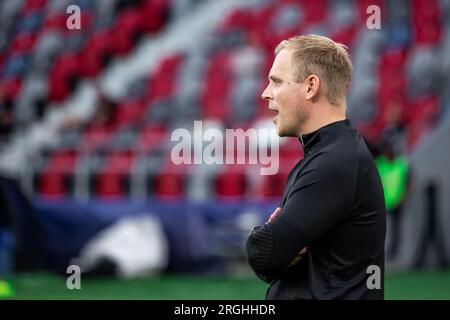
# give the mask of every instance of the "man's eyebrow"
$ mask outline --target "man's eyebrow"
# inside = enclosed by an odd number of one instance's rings
[[[273,81],[276,82],[281,82],[281,79],[273,75],[270,75],[268,78],[268,79]]]

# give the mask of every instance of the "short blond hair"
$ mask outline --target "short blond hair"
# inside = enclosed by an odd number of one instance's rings
[[[292,49],[293,53],[292,57],[293,73],[296,81],[300,82],[306,79],[309,75],[314,74],[318,76],[325,88],[326,96],[331,104],[338,105],[341,101],[345,102],[345,98],[351,81],[352,69],[353,69],[350,55],[346,46],[340,43],[337,43],[328,37],[316,35],[304,35],[300,36],[296,36],[280,42],[274,51],[276,56],[282,49]]]

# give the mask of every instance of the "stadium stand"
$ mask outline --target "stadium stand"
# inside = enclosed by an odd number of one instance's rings
[[[215,166],[201,165],[177,166],[170,161],[171,133],[175,128],[192,126],[194,119],[215,122],[218,128],[250,128],[271,117],[260,95],[267,82],[266,76],[272,63],[274,46],[283,38],[310,32],[326,35],[348,46],[353,57],[354,75],[348,98],[348,116],[370,145],[376,145],[379,137],[392,127],[400,128],[400,147],[408,154],[413,153],[444,119],[448,119],[450,76],[450,6],[448,1],[430,0],[344,0],[340,1],[276,0],[233,1],[121,0],[105,1],[77,0],[5,0],[0,3],[0,71],[1,117],[0,163],[3,171],[18,178],[27,195],[48,201],[66,199],[100,199],[104,200],[157,198],[175,200],[216,198],[221,200],[270,199],[280,196],[289,170],[302,155],[297,139],[282,139],[280,147],[280,170],[277,175],[254,178],[252,166]],[[381,30],[366,29],[367,5],[378,4],[383,12]],[[65,25],[69,3],[81,7],[82,30],[68,30]]]

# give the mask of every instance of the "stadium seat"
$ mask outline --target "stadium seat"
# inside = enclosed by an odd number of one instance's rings
[[[3,99],[11,101],[14,101],[18,94],[21,88],[22,83],[22,79],[18,77],[10,77],[10,78],[3,80],[2,87],[3,94]]]
[[[218,174],[216,178],[215,185],[216,196],[220,198],[237,197],[241,198],[245,196],[247,192],[248,186],[245,168],[243,165],[226,165],[223,170],[223,171]]]
[[[95,178],[95,194],[102,198],[119,198],[128,196],[128,192],[129,186],[126,185],[128,181],[127,177],[133,166],[136,158],[135,153],[130,150],[125,150],[121,151],[116,151],[109,154],[106,158],[103,166],[97,174]]]
[[[157,68],[153,73],[150,78],[147,91],[151,102],[152,102],[158,99],[164,99],[169,97],[176,92],[177,88],[177,76],[183,62],[183,57],[178,54],[168,56],[159,64]]]
[[[370,139],[377,139],[389,123],[393,104],[400,107],[411,151],[432,128],[441,110],[438,102],[440,93],[446,86],[449,63],[446,54],[448,47],[448,5],[439,0],[421,1],[344,0],[338,1],[277,0],[260,2],[256,5],[233,8],[207,30],[203,39],[196,39],[195,46],[162,55],[150,70],[127,82],[124,94],[107,123],[99,124],[94,119],[72,130],[61,130],[56,152],[80,147],[85,153],[77,158],[77,165],[91,177],[91,192],[107,197],[128,197],[135,168],[116,154],[127,149],[137,150],[134,162],[145,177],[139,179],[151,180],[148,192],[162,197],[187,198],[186,181],[194,180],[186,176],[187,167],[174,167],[166,162],[170,152],[170,130],[191,125],[194,120],[216,120],[224,127],[249,128],[257,121],[271,119],[275,114],[260,97],[268,82],[266,77],[272,65],[275,47],[282,39],[299,34],[312,32],[329,36],[350,47],[354,65],[354,71],[347,109],[352,122]],[[101,80],[112,60],[119,56],[134,59],[133,51],[142,35],[155,34],[173,22],[175,8],[171,0],[102,0],[17,0],[0,3],[0,61],[3,98],[14,105],[14,121],[18,124],[30,124],[41,119],[48,104],[62,105],[75,91],[80,79]],[[264,177],[254,185],[240,167],[228,166],[224,171],[196,169],[203,177],[197,181],[210,181],[207,188],[218,197],[279,196],[287,173],[283,169],[292,167],[302,155],[299,143],[295,140],[285,145],[280,145],[280,171],[278,175]],[[51,170],[43,170],[40,185],[47,194],[67,194],[67,177]],[[82,8],[82,30],[67,30],[65,8],[72,3]],[[382,29],[376,31],[364,29],[368,15],[366,9],[370,4],[381,7]],[[149,170],[147,161],[159,163]],[[113,61],[120,67],[122,59]]]
[[[60,199],[68,195],[68,192],[65,185],[64,178],[64,174],[60,172],[55,172],[49,171],[51,172],[45,172],[40,175],[39,180],[39,186],[38,191],[41,197],[45,199]]]
[[[26,72],[30,58],[29,54],[25,53],[20,53],[14,54],[9,56],[5,63],[4,69],[2,74],[3,78],[18,77],[22,77]]]
[[[164,25],[168,20],[170,12],[170,5],[169,0],[162,0],[158,1],[148,0],[143,0],[143,1],[140,7],[140,11],[142,12],[143,18],[143,26],[145,31],[149,33],[153,33],[159,31]]]
[[[47,3],[47,0],[26,0],[22,8],[23,12],[27,12],[36,10],[43,9]]]
[[[91,152],[95,150],[107,148],[110,142],[114,131],[112,127],[107,126],[91,127],[86,130],[82,139],[81,146],[82,149]]]
[[[141,118],[144,113],[145,101],[141,99],[137,99],[139,100],[125,101],[117,107],[116,120],[116,124],[119,128],[131,124],[136,123]]]
[[[43,21],[43,14],[42,12],[37,10],[32,10],[34,11],[29,11],[23,14],[19,23],[16,31],[18,34],[35,32],[38,31]]]
[[[168,137],[167,128],[162,124],[150,124],[143,128],[139,134],[136,143],[136,147],[141,151],[145,153],[152,153],[165,142]]]
[[[41,32],[44,32],[52,30],[55,31],[66,32],[67,28],[66,27],[66,20],[67,18],[65,14],[60,13],[56,13],[51,15],[46,16],[46,17],[43,23]]]
[[[157,173],[154,179],[153,193],[158,197],[166,199],[178,199],[182,198],[185,194],[184,183],[185,185],[185,178],[181,171],[176,169],[173,165],[167,165],[158,173]]]
[[[92,77],[97,75],[109,61],[113,54],[112,51],[113,51],[112,46],[111,37],[107,31],[100,31],[93,34],[87,41],[85,46],[82,51],[80,59],[81,61],[80,66],[81,70],[81,74],[86,77]]]
[[[115,55],[123,55],[128,53],[132,49],[138,38],[144,31],[143,18],[140,8],[131,8],[122,12],[111,31],[112,43],[112,50]]]
[[[76,150],[65,150],[59,151],[57,150],[51,154],[47,162],[46,167],[40,174],[38,180],[39,181],[38,190],[41,195],[46,198],[61,198],[69,195],[68,177],[73,176],[76,163],[78,156]]]
[[[70,93],[74,90],[78,81],[81,77],[79,63],[80,55],[77,53],[68,53],[62,55],[55,63],[50,73],[49,78],[49,98],[51,101],[60,102],[66,99]]]
[[[35,33],[23,33],[21,34],[20,34],[15,38],[11,44],[10,54],[16,54],[31,51],[36,41],[37,37]]]

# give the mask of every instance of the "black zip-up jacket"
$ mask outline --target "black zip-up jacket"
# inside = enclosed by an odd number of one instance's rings
[[[360,134],[352,128],[349,120],[342,120],[324,126],[314,132],[300,136],[300,140],[304,149],[304,158],[298,162],[289,174],[281,205],[281,213],[271,222],[254,228],[247,239],[246,248],[249,264],[258,277],[270,284],[266,294],[266,299],[384,299],[384,251],[386,227],[385,205],[382,186],[373,158]],[[296,264],[289,266],[303,247],[307,247],[306,255]]]

